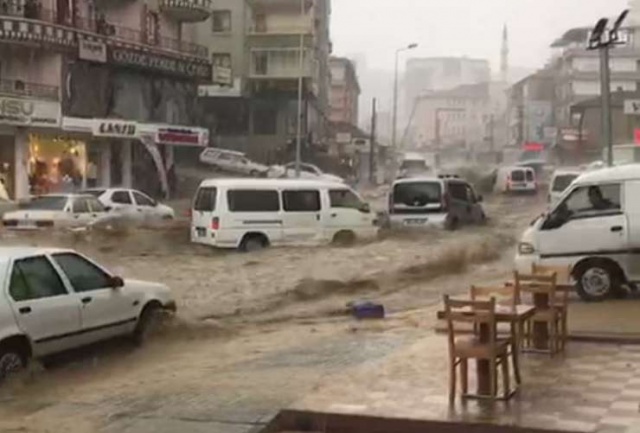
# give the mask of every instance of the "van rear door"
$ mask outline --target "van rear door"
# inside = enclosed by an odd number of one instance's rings
[[[217,230],[214,212],[215,214],[217,199],[217,188],[212,186],[209,187],[205,186],[199,188],[194,199],[192,211],[191,234],[191,238],[192,242],[208,244],[215,243],[216,230]]]
[[[432,223],[443,219],[446,215],[446,211],[443,197],[442,182],[434,180],[417,180],[410,182],[401,182],[395,184],[391,193],[389,205],[389,212],[392,222],[401,224],[407,226],[423,225]]]

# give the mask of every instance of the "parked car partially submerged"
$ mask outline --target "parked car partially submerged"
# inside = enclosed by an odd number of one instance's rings
[[[163,311],[176,311],[176,304],[168,287],[158,283],[124,279],[110,272],[90,259],[72,250],[22,247],[0,247],[0,381],[9,374],[25,367],[31,358],[38,358],[115,337],[130,335],[140,344],[147,339],[157,323],[159,313]]]
[[[300,179],[306,179],[319,180],[342,183],[346,181],[343,178],[329,173],[323,172],[318,166],[308,163],[300,163]],[[269,171],[269,178],[296,178],[296,162],[291,162],[283,166],[272,166]]]
[[[10,229],[32,229],[56,227],[72,228],[110,222],[121,217],[117,214],[108,212],[104,205],[95,197],[89,194],[50,194],[33,197],[28,201],[21,204],[18,210],[5,213],[2,220],[4,227]]]
[[[90,189],[83,191],[83,193],[92,195],[98,198],[107,210],[115,212],[130,220],[139,221],[168,220],[175,218],[175,211],[170,207],[158,202],[142,192],[134,189],[118,188],[105,188],[101,189]]]
[[[211,165],[221,170],[236,174],[247,175],[254,177],[265,177],[270,167],[250,160],[244,153],[225,149],[209,147],[202,151],[199,158],[202,163]]]

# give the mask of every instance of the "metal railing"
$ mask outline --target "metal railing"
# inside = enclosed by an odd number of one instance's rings
[[[0,81],[0,94],[20,96],[24,96],[47,99],[56,101],[59,100],[59,88],[56,86],[41,84],[31,83],[20,80],[11,80],[5,79]]]
[[[35,0],[0,0],[0,15],[44,21],[49,23],[71,27],[81,30],[119,39],[134,43],[155,46],[162,49],[203,58],[208,58],[208,48],[194,43],[164,36],[148,35],[142,31],[113,24],[100,15],[94,18],[84,17],[73,18],[43,7],[41,3]]]

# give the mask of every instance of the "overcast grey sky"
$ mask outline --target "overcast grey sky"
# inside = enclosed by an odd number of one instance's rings
[[[627,0],[332,0],[332,37],[335,55],[365,54],[369,67],[393,69],[394,49],[412,42],[420,43],[420,48],[410,54],[414,56],[466,56],[491,59],[493,69],[498,66],[502,28],[504,23],[508,24],[510,43],[510,62],[513,66],[536,68],[542,66],[549,55],[549,44],[570,27],[593,24],[600,16],[617,16],[627,5]]]

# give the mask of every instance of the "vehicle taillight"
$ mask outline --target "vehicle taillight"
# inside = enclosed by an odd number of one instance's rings
[[[219,218],[217,217],[213,217],[211,223],[211,230],[219,230],[220,224]]]
[[[388,196],[388,204],[389,214],[393,214],[394,213],[393,198],[393,193],[390,193]]]

